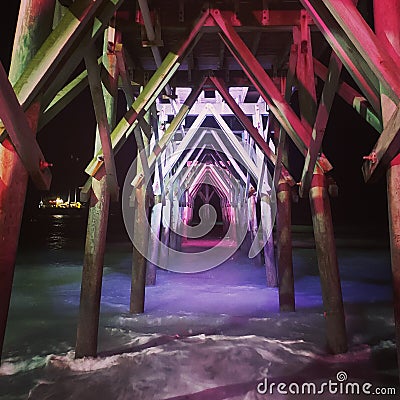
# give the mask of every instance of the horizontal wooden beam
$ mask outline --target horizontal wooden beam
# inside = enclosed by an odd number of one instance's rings
[[[70,76],[76,69],[82,61],[85,55],[86,47],[94,44],[97,39],[108,26],[110,21],[118,8],[122,4],[123,0],[107,0],[97,11],[94,18],[88,22],[86,29],[84,29],[74,43],[64,55],[61,60],[55,67],[52,74],[46,82],[42,98],[42,104],[45,109],[51,102],[59,91],[64,87]]]
[[[247,115],[254,115],[256,106],[260,107],[260,111],[263,116],[268,114],[267,108],[265,102],[253,103],[240,102],[239,105],[243,111]],[[221,102],[212,103],[219,114],[223,116],[233,116],[234,114],[232,110],[228,107],[226,103],[221,101]],[[157,111],[162,111],[166,115],[175,115],[176,113],[172,106],[169,104],[161,103],[157,103]],[[189,112],[188,116],[197,116],[201,112],[204,107],[204,102],[198,100]]]
[[[230,21],[234,27],[238,29],[238,31],[247,31],[252,29],[250,28],[257,28],[260,32],[260,28],[277,27],[275,28],[283,27],[287,27],[291,29],[292,26],[299,26],[301,22],[301,10],[267,10],[256,10],[252,11],[253,16],[253,23],[245,18],[239,19],[235,12],[227,10],[225,11],[221,11],[221,13],[225,19]],[[213,19],[208,19],[205,25],[206,27],[215,26],[219,26]],[[311,18],[307,18],[310,25],[315,25]],[[165,29],[169,29],[167,25]]]
[[[46,162],[43,154],[30,127],[24,112],[8,79],[2,64],[0,62],[0,117],[16,151],[21,159],[22,162],[38,189],[43,190],[49,190],[51,181],[51,173]]]

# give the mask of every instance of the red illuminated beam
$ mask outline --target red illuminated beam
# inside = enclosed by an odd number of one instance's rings
[[[293,110],[283,97],[271,79],[245,44],[229,22],[224,19],[219,10],[213,9],[211,14],[223,32],[220,35],[227,47],[238,62],[252,83],[259,92],[268,105],[271,111],[275,116],[281,125],[286,131],[302,154],[306,156],[311,137],[311,134],[301,122]],[[333,169],[327,161],[323,168],[327,170]]]
[[[318,0],[318,3],[324,3],[326,8],[341,28],[339,34],[354,46],[380,83],[385,87],[393,101],[399,102],[400,98],[400,83],[398,71],[398,66],[399,58],[393,59],[394,52],[390,53],[386,48],[385,44],[380,41],[359,12],[351,0]],[[309,3],[316,3],[316,0],[302,0],[302,4]]]
[[[302,123],[310,133],[315,119],[317,106],[317,100],[315,84],[314,75],[314,69],[312,53],[311,36],[310,28],[307,23],[307,13],[302,9],[300,27],[296,26],[293,27],[293,41],[296,47],[297,53],[296,74],[300,113]]]
[[[386,43],[379,40],[350,0],[301,0],[302,3],[311,14],[326,38],[329,32],[324,30],[324,22],[321,17],[330,18],[337,27],[336,35],[342,39],[350,48],[354,47],[354,52],[348,51],[346,56],[355,61],[364,61],[369,69],[359,71],[364,78],[370,78],[372,73],[385,90],[388,97],[397,105],[400,101],[400,81],[398,71],[399,58],[393,51],[389,52],[386,48]],[[369,181],[375,181],[397,153],[400,145],[400,121],[398,106],[363,166],[364,180]],[[338,50],[333,43],[332,48],[340,55]]]
[[[43,190],[49,190],[51,181],[51,173],[46,162],[25,115],[19,103],[11,84],[8,79],[2,64],[0,62],[0,116],[16,151],[25,167],[38,189]]]
[[[327,41],[339,57],[346,68],[354,80],[377,114],[380,115],[380,94],[379,81],[370,64],[359,52],[352,40],[343,30],[336,19],[328,10],[325,5],[328,1],[318,0],[300,0],[303,5],[310,14]],[[352,3],[346,1],[346,12],[349,6],[349,12],[354,9],[358,15],[361,24],[365,24],[365,22]],[[359,31],[361,25],[356,29]]]
[[[222,80],[216,77],[211,76],[210,79],[225,101],[232,110],[240,122],[243,126],[249,133],[254,140],[274,166],[276,166],[276,156],[265,141],[261,136],[258,131],[244,113],[243,111],[230,94],[228,90]],[[286,167],[282,167],[282,177],[292,186],[294,186],[295,182]]]

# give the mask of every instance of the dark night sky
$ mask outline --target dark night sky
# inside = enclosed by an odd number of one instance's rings
[[[324,151],[334,167],[333,175],[339,186],[339,197],[331,200],[334,218],[337,223],[346,225],[359,224],[375,227],[384,233],[387,231],[387,213],[385,179],[381,179],[378,184],[370,185],[364,184],[361,171],[362,157],[370,152],[377,138],[377,134],[347,105],[340,98],[336,97],[324,142]],[[87,89],[79,98],[38,134],[38,140],[47,160],[54,163],[52,192],[67,191],[83,184],[87,178],[83,171],[92,156],[95,126],[94,117],[90,99],[90,94]],[[8,71],[19,2],[9,2],[7,16],[0,25],[1,44],[0,49],[0,60]],[[123,186],[123,178],[129,165],[134,143],[130,141],[117,156],[117,167],[119,171],[120,185]],[[294,206],[294,218],[301,222],[309,221],[308,201],[304,199]],[[39,195],[30,184],[28,195],[28,205],[36,202]]]

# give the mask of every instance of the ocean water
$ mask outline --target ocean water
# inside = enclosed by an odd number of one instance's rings
[[[370,380],[379,385],[396,386],[398,382],[392,301],[390,258],[387,244],[369,236],[360,237],[348,232],[339,234],[337,240],[350,350],[346,356],[334,358],[326,353],[322,298],[312,234],[308,228],[294,233],[294,265],[297,313],[279,314],[278,289],[265,287],[265,271],[256,259],[249,260],[244,252],[238,252],[221,266],[198,274],[179,274],[159,270],[156,285],[146,289],[146,313],[142,315],[129,315],[130,274],[132,246],[128,239],[120,215],[114,214],[110,217],[107,249],[105,259],[99,335],[99,359],[82,363],[73,360],[86,223],[85,215],[39,215],[25,219],[23,224],[2,364],[0,368],[0,400],[31,399],[177,399],[195,392],[192,399],[252,399],[255,384],[268,369],[271,377],[297,378],[321,380],[321,370],[324,377],[334,376],[340,367],[359,380]],[[236,362],[243,372],[235,371],[237,382],[244,382],[237,388],[228,373],[220,375],[222,370],[229,371]],[[191,389],[187,384],[188,380],[197,382]],[[112,392],[100,385],[113,386]],[[219,369],[210,374],[216,364]],[[216,385],[230,389],[215,389]],[[236,350],[239,342],[242,350]]]

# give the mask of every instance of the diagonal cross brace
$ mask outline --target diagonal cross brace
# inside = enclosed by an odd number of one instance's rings
[[[38,51],[14,86],[15,91],[19,100],[24,106],[28,106],[33,100],[45,87],[66,55],[74,46],[78,46],[83,34],[92,28],[94,34],[98,29],[89,24],[97,14],[107,3],[112,3],[116,7],[123,2],[120,0],[100,0],[96,1],[88,0],[78,0],[72,4],[70,8],[66,10],[63,18]]]
[[[365,61],[378,80],[385,87],[393,101],[398,102],[400,99],[400,82],[398,74],[398,63],[399,59],[394,60],[391,54],[387,51],[386,47],[374,33],[351,0],[318,0],[323,3],[342,30],[342,34],[347,38],[348,42],[352,43]],[[301,0],[305,3],[313,3],[317,0]]]
[[[153,75],[144,89],[139,95],[128,111],[115,128],[111,134],[112,146],[116,154],[127,138],[128,133],[138,122],[138,118],[143,117],[157,97],[179,67],[187,52],[195,45],[198,34],[201,28],[209,15],[209,11],[205,11],[195,25],[192,31],[176,53],[170,52],[166,57],[157,71]],[[102,161],[97,158],[102,154],[98,154],[91,162],[86,169],[87,173],[92,176],[102,167]]]
[[[115,162],[110,139],[110,128],[103,91],[99,65],[98,65],[95,48],[91,45],[87,50],[87,54],[85,57],[85,62],[88,73],[88,79],[93,102],[100,140],[104,158],[105,167],[107,178],[107,189],[115,202],[118,198],[119,190],[116,172]]]
[[[342,68],[342,64],[340,60],[334,52],[332,52],[327,75],[320,102],[312,131],[312,139],[307,154],[302,174],[301,183],[299,191],[300,196],[304,197],[309,191],[314,170],[322,144],[326,127],[338,85]]]
[[[326,0],[300,0],[313,19],[329,44],[339,57],[346,68],[374,109],[376,113],[380,114],[380,97],[379,82],[370,63],[363,55],[359,53],[359,49],[348,35],[343,30],[340,25],[341,21],[337,14],[333,15],[326,7]],[[349,1],[346,5],[346,14],[355,11],[358,15],[358,23],[357,30],[365,28],[366,23],[358,12],[353,3]],[[373,34],[370,28],[369,31]]]
[[[248,48],[229,22],[224,19],[219,10],[213,9],[210,13],[222,31],[221,38],[241,66],[251,82],[259,92],[268,105],[271,111],[278,120],[281,125],[286,131],[302,154],[306,156],[311,137],[310,132],[306,129],[290,106],[285,100],[268,75]],[[327,160],[324,155],[326,162],[322,167],[325,170],[333,169]]]
[[[71,72],[79,63],[82,59],[85,51],[85,45],[95,40],[98,35],[105,27],[112,15],[123,0],[100,0],[95,2],[87,0],[78,0],[68,9],[60,22],[43,44],[28,65],[13,87],[18,99],[24,111],[40,96],[41,107],[46,108],[52,99],[68,76],[64,71]],[[0,136],[7,134],[4,128],[0,128]],[[50,99],[46,100],[49,95],[48,91],[52,92]]]
[[[379,116],[375,112],[365,97],[356,90],[351,86],[344,81],[340,81],[338,86],[337,93],[341,98],[360,114],[360,116],[364,118],[366,122],[370,124],[378,133],[382,133],[382,123]],[[316,76],[322,80],[326,81],[328,74],[328,68],[318,60],[314,58],[314,71]]]
[[[356,52],[349,52],[344,55],[355,62],[360,59],[365,60],[374,77],[384,88],[390,99],[396,104],[400,104],[400,81],[398,71],[399,60],[387,50],[386,45],[379,40],[350,0],[300,0],[311,14],[323,33],[327,37],[330,33],[323,24],[322,15],[331,18],[336,22],[338,29],[337,34],[351,47],[356,48]],[[400,135],[399,106],[395,111],[371,152],[363,164],[363,172],[365,181],[374,181],[384,172],[386,167],[398,152],[400,145]],[[341,58],[343,50],[338,47],[336,42],[330,44]],[[360,69],[360,73],[365,80],[370,76],[370,72]],[[376,111],[380,112],[368,96],[364,93]]]
[[[280,87],[281,91],[284,95],[284,99],[289,103],[292,92],[292,87],[295,81],[296,68],[297,64],[297,46],[294,44],[292,44],[290,49],[288,69],[286,79],[283,81],[281,77]],[[277,156],[276,166],[274,172],[273,178],[273,182],[274,188],[278,188],[279,183],[281,175],[281,171],[284,161],[288,162],[287,145],[287,133],[281,126],[279,129],[279,135],[277,148],[276,152]]]
[[[230,94],[224,83],[221,79],[212,76],[209,78],[223,98],[228,105],[232,110],[243,126],[246,129],[257,144],[262,150],[266,156],[275,167],[276,165],[276,156],[268,145],[265,141],[261,136],[258,131],[244,113],[243,111]],[[284,166],[282,169],[282,175],[286,181],[287,180],[292,187],[295,183],[295,182],[288,171]]]
[[[400,145],[400,108],[398,105],[380,136],[369,156],[364,157],[365,160],[362,169],[365,181],[373,183],[385,172],[386,168],[395,156],[399,153]]]
[[[77,76],[62,88],[56,95],[40,117],[38,131],[46,125],[55,117],[66,107],[87,87],[88,83],[88,74],[87,70],[85,70]],[[98,57],[98,64],[100,65],[102,61],[102,57]]]
[[[204,84],[205,79],[197,88],[192,90],[188,97],[182,105],[181,108],[167,129],[164,134],[156,144],[153,150],[150,154],[148,158],[148,163],[150,174],[154,171],[157,160],[159,156],[165,149],[182,122],[189,112],[190,109],[193,105],[199,95]],[[134,187],[142,177],[136,176],[133,183]]]
[[[38,189],[43,190],[49,190],[51,181],[51,173],[47,166],[48,166],[33,133],[23,110],[8,79],[2,64],[0,62],[0,116],[11,140],[22,162]]]

